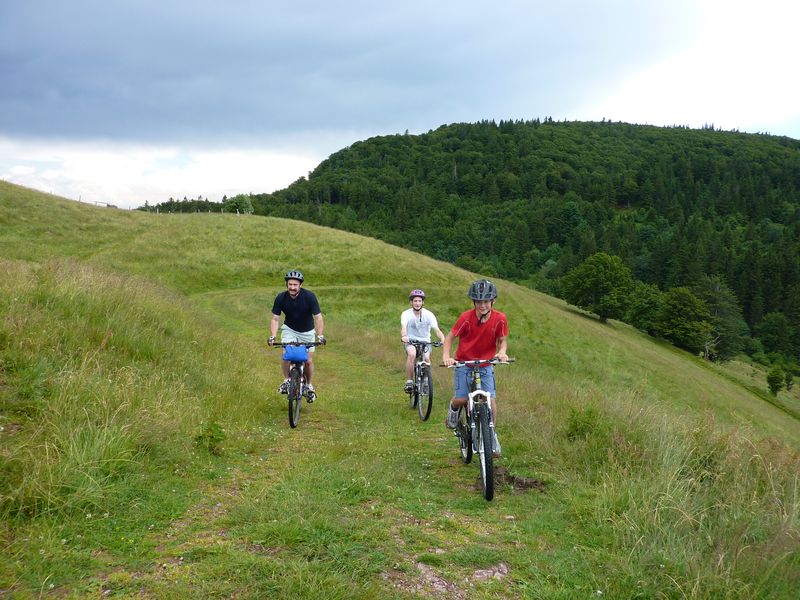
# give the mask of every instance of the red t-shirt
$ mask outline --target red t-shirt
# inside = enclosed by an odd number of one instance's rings
[[[481,324],[474,308],[461,314],[459,318],[452,328],[451,333],[460,339],[454,359],[458,361],[473,360],[489,360],[497,354],[497,339],[508,336],[508,325],[506,315],[500,311],[492,310],[488,319]]]

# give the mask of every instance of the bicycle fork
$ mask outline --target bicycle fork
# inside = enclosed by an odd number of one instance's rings
[[[298,363],[294,366],[298,373],[298,380],[300,388],[299,393],[299,397],[305,397],[309,400],[313,400],[316,396],[315,392],[308,390],[304,370],[304,363]]]
[[[494,428],[493,413],[491,407],[491,397],[489,393],[484,390],[479,389],[472,392],[468,395],[467,407],[471,431],[471,441],[473,448],[473,452],[480,452],[482,447],[477,438],[478,424],[478,420],[475,405],[479,403],[484,403],[488,413],[489,433],[494,447]],[[477,401],[474,399],[478,396],[485,398],[485,400]]]

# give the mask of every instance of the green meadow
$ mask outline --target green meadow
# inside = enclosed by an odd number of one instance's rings
[[[503,446],[494,501],[481,498],[477,465],[461,464],[456,439],[443,425],[452,372],[434,368],[436,397],[431,419],[422,423],[402,392],[404,378],[398,321],[409,289],[421,286],[444,329],[470,306],[465,292],[476,274],[371,239],[290,220],[221,214],[150,214],[87,206],[0,181],[0,597],[19,598],[795,598],[800,584],[800,421],[800,396],[796,389],[769,396],[763,373],[744,363],[710,364],[615,321],[606,324],[552,297],[500,280],[497,307],[509,316],[512,365],[498,369],[498,432]],[[279,352],[265,346],[271,305],[289,268],[300,268],[322,304],[329,344],[315,354],[318,401],[304,406],[299,428],[289,428],[285,396],[279,395]]]

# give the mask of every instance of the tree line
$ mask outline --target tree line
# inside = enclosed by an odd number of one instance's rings
[[[168,201],[152,205],[147,202],[135,210],[147,212],[166,213],[225,213],[252,214],[254,210],[249,195],[242,194],[229,198],[225,195],[221,202],[215,202],[201,196],[195,199],[191,199],[184,197],[181,201],[170,197]]]

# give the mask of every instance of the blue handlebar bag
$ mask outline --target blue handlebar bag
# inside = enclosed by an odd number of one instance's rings
[[[308,349],[304,346],[293,346],[286,346],[284,349],[283,359],[287,361],[298,362],[306,362],[308,359]]]

